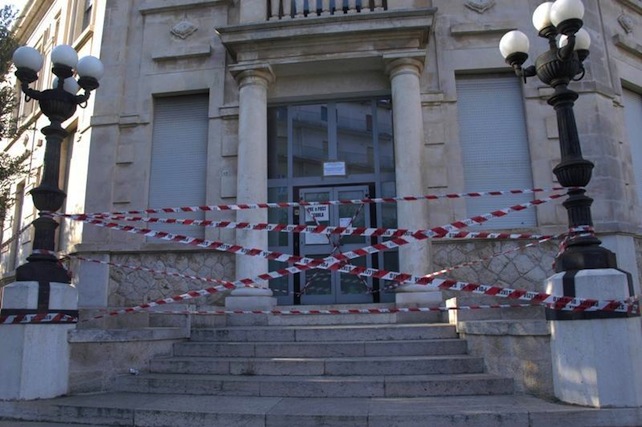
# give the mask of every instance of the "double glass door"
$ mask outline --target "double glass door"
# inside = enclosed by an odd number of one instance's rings
[[[299,274],[298,285],[301,304],[367,303],[373,301],[372,286],[371,280],[354,275],[321,269],[313,269]],[[304,206],[299,209],[299,223],[307,225],[322,225],[348,227],[371,227],[373,223],[371,216],[371,205],[349,204],[327,205]],[[323,258],[357,249],[370,244],[370,238],[359,236],[347,236],[301,233],[298,238],[298,251],[300,255],[312,258]],[[342,200],[361,199],[369,197],[369,187],[365,185],[307,188],[299,190],[299,199],[308,202],[320,202],[334,200]],[[350,259],[349,264],[372,267],[372,256]]]

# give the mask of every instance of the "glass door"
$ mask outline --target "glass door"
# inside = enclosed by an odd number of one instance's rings
[[[372,286],[371,280],[353,275],[314,268],[299,275],[299,290],[302,304],[368,303],[373,301]],[[351,227],[371,227],[370,205],[346,204],[344,205],[322,205],[301,207],[299,211],[299,223],[309,225],[321,225]],[[311,258],[322,258],[354,250],[370,244],[370,239],[362,236],[345,236],[302,233],[299,238],[299,254]],[[369,188],[365,184],[356,186],[345,186],[310,188],[300,189],[299,198],[307,202],[319,202],[333,200],[343,200],[369,198]],[[371,268],[371,256],[353,259],[348,263]]]

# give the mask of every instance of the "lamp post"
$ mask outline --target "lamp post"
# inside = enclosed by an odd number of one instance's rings
[[[43,58],[36,49],[26,46],[18,48],[13,55],[13,60],[17,70],[15,74],[21,83],[21,89],[27,100],[38,100],[42,112],[51,123],[40,131],[46,136],[46,145],[42,178],[40,184],[30,192],[39,215],[33,224],[35,231],[33,245],[33,253],[27,258],[28,262],[16,269],[16,281],[21,282],[38,282],[41,288],[48,283],[70,283],[70,279],[54,254],[55,248],[55,231],[58,225],[51,215],[62,207],[66,194],[58,185],[60,170],[61,143],[68,134],[61,124],[75,113],[77,106],[85,107],[91,91],[99,87],[98,80],[103,76],[104,68],[99,58],[91,56],[82,57],[79,61],[76,51],[68,45],[59,45],[51,51],[52,71],[56,77],[53,88],[41,91],[30,88],[29,85],[38,79],[38,72],[43,64]],[[84,91],[82,95],[75,95],[81,87]],[[74,70],[79,76],[78,80],[73,78]]]
[[[572,105],[579,95],[568,88],[569,82],[583,79],[585,72],[583,63],[589,54],[590,38],[587,32],[581,28],[583,24],[584,6],[581,0],[557,0],[542,3],[533,13],[533,23],[540,36],[548,40],[550,49],[537,57],[534,66],[522,67],[528,57],[529,42],[527,36],[518,31],[510,31],[500,40],[500,50],[506,61],[525,82],[528,77],[536,76],[555,91],[547,101],[556,110],[561,156],[561,161],[553,170],[560,184],[568,189],[568,197],[563,204],[567,211],[571,237],[566,248],[555,260],[555,274],[546,281],[546,292],[550,294],[599,300],[624,300],[633,296],[628,274],[617,270],[615,254],[600,246],[600,240],[590,233],[580,234],[577,229],[584,226],[592,227],[591,209],[592,199],[586,196],[584,188],[590,181],[594,164],[583,158]],[[563,311],[547,307],[545,316],[549,322],[554,395],[563,402],[593,407],[642,407],[642,358],[636,351],[642,344],[642,328],[635,309],[629,312],[589,311]]]
[[[58,225],[52,214],[61,208],[66,195],[58,186],[61,150],[61,143],[68,134],[62,126],[63,122],[73,116],[78,106],[85,106],[91,92],[98,87],[98,80],[103,74],[103,65],[97,58],[89,56],[78,61],[77,53],[70,46],[62,45],[52,49],[51,58],[55,75],[54,88],[40,91],[28,87],[36,80],[43,63],[41,55],[32,47],[19,47],[12,56],[17,69],[16,74],[27,101],[38,100],[42,112],[51,122],[41,130],[46,138],[46,144],[42,178],[39,186],[31,190],[34,204],[40,213],[34,224],[33,253],[27,258],[28,262],[17,269],[15,282],[4,287],[0,315],[14,321],[0,323],[0,342],[12,344],[0,346],[0,360],[9,360],[14,362],[0,364],[0,377],[5,380],[0,390],[0,400],[53,398],[68,393],[70,347],[66,336],[78,318],[78,293],[55,255],[55,231]],[[84,89],[84,94],[76,95],[80,88]],[[74,70],[79,76],[78,80],[73,78]]]
[[[573,109],[574,101],[578,98],[578,94],[568,88],[569,82],[581,80],[585,73],[583,62],[589,55],[590,38],[588,32],[582,28],[583,24],[584,6],[581,0],[557,0],[542,3],[533,14],[532,20],[539,36],[548,40],[549,49],[537,57],[534,66],[522,67],[528,57],[529,41],[526,35],[519,31],[510,31],[503,36],[499,45],[500,51],[506,61],[525,82],[528,77],[537,76],[541,81],[554,89],[554,93],[548,100],[548,104],[554,107],[557,115],[561,161],[553,170],[560,184],[568,189],[568,199],[562,203],[567,211],[571,238],[566,249],[555,260],[555,272],[589,269],[616,268],[615,254],[600,246],[601,241],[592,235],[580,235],[573,231],[587,226],[592,228],[591,205],[594,200],[586,196],[584,188],[590,181],[593,167],[593,163],[583,158]]]

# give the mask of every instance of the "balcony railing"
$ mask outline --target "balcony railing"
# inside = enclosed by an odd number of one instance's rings
[[[387,0],[268,0],[268,20],[289,19],[295,19],[309,17],[363,13],[387,10]]]

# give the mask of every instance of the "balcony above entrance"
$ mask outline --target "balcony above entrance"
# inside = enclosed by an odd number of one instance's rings
[[[234,61],[240,64],[269,63],[278,75],[282,75],[281,70],[288,74],[298,74],[302,72],[325,73],[327,67],[348,66],[352,63],[359,63],[358,69],[376,68],[383,69],[383,57],[410,50],[416,51],[424,49],[428,41],[436,9],[432,8],[425,9],[383,10],[364,13],[354,13],[316,14],[299,19],[289,18],[257,22],[217,28],[223,43]]]
[[[268,0],[268,20],[291,19],[300,19],[309,17],[361,13],[366,13],[387,10],[387,0],[325,0],[317,1],[295,0]]]

